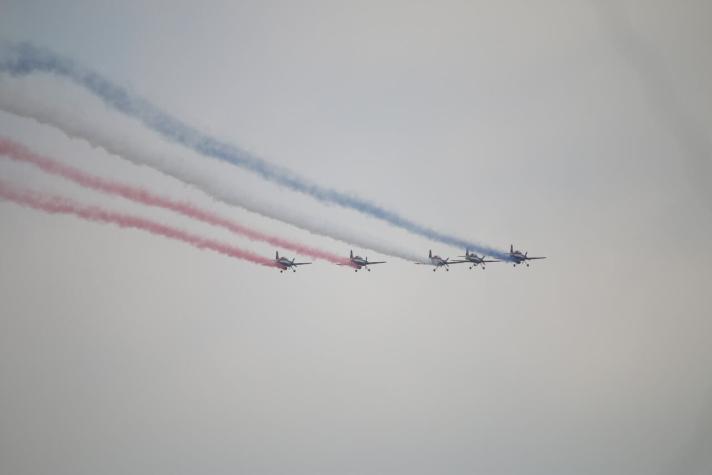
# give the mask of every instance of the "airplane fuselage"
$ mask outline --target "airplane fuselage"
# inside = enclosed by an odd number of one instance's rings
[[[500,262],[497,259],[493,260],[492,259],[488,260],[487,259],[486,255],[479,256],[475,253],[471,253],[466,248],[466,254],[463,256],[459,256],[465,258],[465,262],[471,263],[470,269],[477,268],[475,267],[479,266],[483,269],[485,269],[485,264],[496,262]]]
[[[351,250],[350,252],[348,264],[349,265],[354,268],[355,272],[363,268],[370,272],[370,266],[372,265],[385,263],[385,261],[369,261],[367,257],[362,257],[357,255],[355,256]]]
[[[525,263],[526,266],[529,267],[529,261],[533,260],[546,259],[546,257],[541,256],[533,257],[529,257],[527,252],[522,253],[522,252],[513,248],[513,245],[510,245],[510,251],[508,256],[508,260],[513,263],[515,267],[520,264]]]
[[[520,252],[516,252],[512,253],[511,252],[509,256],[510,260],[516,264],[520,264],[528,259],[525,255]]]
[[[283,257],[276,260],[275,261],[276,265],[283,270],[286,270],[294,265],[293,264],[289,259]]]
[[[475,255],[471,254],[467,256],[466,257],[467,260],[475,265],[483,264],[484,260],[484,255],[483,257],[479,257]]]
[[[356,256],[351,259],[352,266],[353,265],[359,268],[363,267],[368,265],[368,261],[360,256]]]
[[[435,255],[435,256],[430,257],[431,264],[438,267],[443,266],[447,266],[448,264],[447,260],[444,259],[439,256]]]
[[[311,264],[311,262],[295,262],[295,259],[289,259],[285,257],[280,257],[278,250],[275,254],[275,258],[274,262],[275,266],[279,268],[281,274],[285,271],[290,269],[294,272],[296,272],[297,267],[303,265]]]

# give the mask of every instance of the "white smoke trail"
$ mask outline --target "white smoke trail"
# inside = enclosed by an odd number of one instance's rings
[[[334,204],[353,210],[405,230],[413,234],[460,248],[468,248],[507,260],[509,256],[501,250],[439,231],[409,219],[397,212],[360,197],[318,184],[287,169],[275,165],[242,149],[203,132],[158,107],[149,101],[114,83],[108,78],[67,58],[62,57],[46,49],[37,47],[29,43],[12,43],[0,42],[0,71],[16,76],[24,76],[34,73],[49,73],[65,78],[101,99],[106,106],[135,119],[164,138],[205,156],[228,163],[249,171],[268,181],[309,196],[323,203]]]
[[[362,248],[371,250],[381,254],[399,258],[413,262],[422,262],[424,258],[416,253],[407,251],[378,239],[335,224],[326,222],[321,216],[311,216],[268,204],[235,187],[223,184],[212,174],[199,166],[201,162],[196,162],[195,166],[155,152],[145,150],[140,141],[121,138],[113,131],[102,127],[94,117],[79,113],[68,113],[61,107],[55,107],[35,97],[24,88],[0,81],[0,110],[19,116],[35,120],[40,123],[53,126],[69,137],[84,140],[90,144],[138,165],[145,165],[197,188],[219,201],[289,224],[314,234],[325,236]]]

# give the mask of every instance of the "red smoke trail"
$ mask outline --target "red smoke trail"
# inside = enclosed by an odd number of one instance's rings
[[[83,206],[64,198],[18,189],[4,183],[0,182],[0,197],[18,204],[53,214],[68,214],[77,216],[90,221],[115,224],[121,227],[140,229],[161,236],[182,241],[201,249],[208,249],[235,258],[270,267],[276,267],[273,260],[236,247],[213,240],[200,237],[175,228],[158,223],[144,218],[112,212],[95,206]]]
[[[338,264],[350,264],[349,260],[337,255],[291,241],[250,229],[236,222],[190,204],[153,194],[143,189],[92,175],[73,167],[34,153],[21,144],[8,139],[0,138],[0,153],[18,161],[31,163],[47,173],[61,176],[82,186],[110,194],[116,195],[150,206],[165,208],[203,222],[225,228],[236,234],[244,236],[250,239],[267,242],[281,248],[289,249],[304,255]]]

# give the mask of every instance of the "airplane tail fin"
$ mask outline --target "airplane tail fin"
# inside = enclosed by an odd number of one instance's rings
[[[466,248],[466,253],[465,257],[468,257],[470,255],[469,250],[470,249]]]
[[[353,259],[353,252],[354,251],[350,250],[350,258]]]
[[[432,250],[429,250],[429,258],[432,258]]]
[[[510,253],[513,253],[513,246],[514,245],[510,244]]]
[[[279,256],[278,251],[276,251],[276,255],[275,259],[278,260],[279,260]]]

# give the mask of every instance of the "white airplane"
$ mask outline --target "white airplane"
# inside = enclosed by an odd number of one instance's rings
[[[280,268],[280,273],[281,273],[290,269],[294,272],[296,272],[296,266],[307,265],[311,264],[311,262],[294,262],[295,258],[290,260],[285,257],[280,257],[278,251],[276,253],[275,262],[276,266]]]
[[[528,257],[526,252],[522,253],[521,251],[513,249],[513,245],[510,244],[509,260],[513,262],[513,266],[516,267],[516,265],[523,263],[529,268],[529,263],[525,261],[540,259],[544,259],[547,257]]]
[[[420,262],[416,262],[416,264],[423,265],[431,265],[435,267],[433,270],[434,272],[440,267],[444,267],[446,271],[449,271],[449,264],[456,264],[468,262],[467,260],[450,261],[449,258],[443,258],[437,255],[433,255],[431,250],[429,250],[429,263]]]
[[[475,253],[469,253],[469,249],[466,249],[466,256],[457,256],[466,258],[468,262],[472,264],[468,269],[472,269],[480,265],[482,269],[485,269],[485,263],[502,262],[498,260],[487,260],[485,254],[480,257]]]
[[[339,264],[340,265],[349,265],[355,268],[355,273],[362,268],[366,268],[366,270],[370,272],[371,269],[368,266],[375,264],[387,263],[384,261],[368,261],[368,257],[354,256],[352,249],[350,252],[349,263]]]

